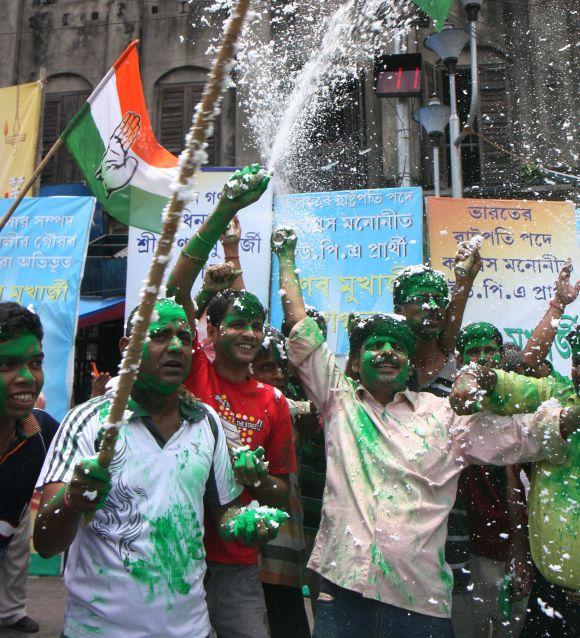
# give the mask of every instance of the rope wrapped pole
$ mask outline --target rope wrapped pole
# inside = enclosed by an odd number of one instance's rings
[[[226,23],[222,42],[204,89],[201,102],[196,111],[192,126],[186,138],[186,147],[180,156],[178,181],[174,185],[174,193],[163,214],[163,226],[156,248],[146,282],[142,290],[139,308],[135,316],[129,343],[121,365],[118,385],[107,415],[106,428],[98,456],[99,464],[107,469],[113,458],[119,430],[141,360],[141,353],[154,308],[163,279],[182,213],[189,199],[184,193],[191,192],[194,175],[206,158],[205,141],[211,134],[211,125],[218,111],[225,81],[230,70],[236,47],[249,7],[250,0],[237,0]]]

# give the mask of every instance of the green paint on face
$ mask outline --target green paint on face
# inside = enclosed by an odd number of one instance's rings
[[[0,370],[2,370],[4,365],[11,366],[15,364],[19,366],[18,375],[31,381],[35,381],[35,377],[32,375],[28,366],[30,361],[42,357],[42,350],[40,342],[36,336],[28,332],[24,332],[14,338],[0,343]],[[0,373],[0,417],[8,417],[6,406],[7,394],[6,382]],[[42,383],[39,387],[35,388],[39,394],[42,387]]]
[[[168,593],[174,596],[188,594],[200,563],[205,557],[202,533],[195,512],[190,505],[175,504],[164,515],[148,522],[151,528],[151,548],[145,557],[133,562],[127,560],[126,567],[134,579],[147,587],[147,602],[151,602],[156,596]]]
[[[479,356],[476,362],[485,363],[490,360],[493,365],[500,367],[501,365],[501,351],[496,341],[492,339],[480,338],[482,339],[474,339],[466,343],[464,348],[464,352],[462,357],[463,363],[468,364],[473,361],[473,350],[479,350]]]
[[[398,341],[392,337],[377,335],[368,338],[364,344],[361,353],[361,379],[364,379],[367,384],[377,384],[380,380],[381,371],[376,365],[376,358],[382,356],[388,356],[389,350],[394,350],[398,353],[391,356],[399,358],[400,354],[404,349]],[[408,358],[404,365],[393,379],[392,383],[394,391],[398,391],[405,388],[409,374],[410,365]]]
[[[185,323],[189,326],[186,314],[182,306],[169,299],[164,299],[156,302],[154,316],[148,330],[148,339],[144,344],[142,350],[142,359],[144,363],[151,360],[150,339],[154,339],[157,335],[161,335],[169,328],[176,330]],[[185,378],[178,383],[171,383],[162,381],[155,376],[140,370],[134,385],[137,390],[142,393],[153,393],[167,395],[173,394],[178,389]],[[176,334],[171,340],[168,350],[181,350],[184,345],[185,336]],[[192,331],[188,328],[184,332],[190,344],[193,340]]]

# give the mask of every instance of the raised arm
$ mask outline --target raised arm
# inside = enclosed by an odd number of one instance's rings
[[[230,262],[208,266],[205,272],[202,287],[195,299],[196,305],[196,315],[198,319],[202,316],[213,298],[220,292],[230,288],[234,288],[233,283],[241,279],[241,270],[236,270],[234,265]]]
[[[568,260],[560,272],[555,285],[555,295],[542,319],[534,330],[523,351],[523,363],[532,375],[538,371],[548,355],[558,329],[558,325],[567,305],[571,304],[578,296],[580,289],[580,280],[575,285],[571,284],[570,279],[572,268],[571,260]]]
[[[273,252],[278,257],[280,274],[279,279],[285,321],[290,328],[306,317],[306,311],[300,283],[296,270],[295,257],[295,251],[297,240],[295,232],[288,228],[280,228],[272,233],[271,243]]]
[[[223,191],[216,207],[197,232],[182,250],[168,280],[167,296],[174,296],[179,303],[183,304],[191,298],[191,290],[194,282],[207,260],[212,249],[236,214],[242,209],[256,202],[267,189],[270,178],[258,165],[253,165],[233,174]],[[232,192],[238,194],[231,199]]]
[[[440,350],[446,354],[454,352],[456,339],[461,327],[466,306],[475,279],[481,268],[482,264],[478,248],[470,246],[470,242],[460,242],[458,246],[457,253],[455,257],[455,276],[456,284],[447,310],[445,323],[438,342]]]
[[[236,215],[228,225],[225,232],[221,235],[220,240],[224,253],[224,261],[230,263],[239,274],[228,287],[234,290],[243,290],[245,286],[239,254],[239,245],[242,229],[238,218]]]

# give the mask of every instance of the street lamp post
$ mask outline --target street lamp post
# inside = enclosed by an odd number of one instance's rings
[[[429,35],[424,42],[425,47],[435,52],[443,61],[449,76],[450,102],[450,115],[449,119],[450,133],[450,150],[451,168],[452,196],[460,198],[463,193],[461,159],[461,147],[454,144],[460,133],[460,123],[457,111],[456,86],[456,68],[459,55],[469,40],[469,35],[464,29],[457,29],[447,22],[440,32]]]
[[[421,108],[413,113],[413,119],[421,124],[428,135],[433,148],[434,191],[436,196],[440,196],[439,146],[440,141],[443,136],[445,127],[449,121],[450,113],[450,106],[442,105],[435,93],[429,102],[427,106]]]

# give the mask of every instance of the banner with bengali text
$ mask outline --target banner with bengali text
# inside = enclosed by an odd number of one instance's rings
[[[0,173],[0,198],[12,198],[17,197],[26,181],[32,176],[37,158],[37,154],[42,96],[42,82],[33,82],[0,89],[0,107],[2,131]]]
[[[549,302],[554,296],[554,283],[567,258],[572,257],[575,267],[571,279],[576,280],[580,261],[578,257],[573,205],[569,202],[460,199],[430,197],[427,204],[428,211],[429,243],[432,267],[443,271],[452,287],[454,280],[453,260],[458,242],[468,240],[479,234],[483,239],[481,251],[483,266],[476,281],[465,312],[464,325],[476,321],[487,321],[496,325],[501,331],[505,342],[513,342],[522,348],[548,307]],[[580,300],[567,308],[561,320],[550,358],[557,370],[569,376],[570,370],[570,347],[563,337],[577,324],[580,307]]]
[[[397,273],[408,265],[422,263],[422,190],[418,188],[398,188],[287,195],[275,198],[274,227],[289,226],[295,229],[298,239],[296,262],[306,303],[325,313],[328,323],[328,342],[337,354],[345,354],[348,350],[346,327],[348,316],[353,311],[361,313],[392,312],[392,282]],[[271,324],[279,328],[283,318],[278,281],[278,263],[274,258],[272,270]]]
[[[265,306],[268,302],[270,275],[270,238],[272,223],[272,187],[270,186],[259,201],[241,211],[239,217],[242,232],[239,246],[240,260],[246,287],[257,295]],[[196,177],[195,186],[197,193],[184,212],[177,235],[172,254],[166,273],[166,280],[181,250],[187,243],[214,209],[224,185],[234,169],[204,169]],[[138,304],[142,284],[147,275],[159,234],[130,227],[129,232],[126,297],[126,317]],[[212,251],[208,263],[220,263],[224,261],[223,250],[219,242]],[[201,273],[194,285],[194,294],[198,291],[201,285]]]
[[[44,331],[43,341],[45,380],[43,391],[46,401],[46,411],[60,422],[68,410],[72,389],[75,338],[80,288],[85,262],[90,228],[96,201],[94,197],[44,197],[24,199],[0,234],[0,301],[15,301],[36,312],[41,319]],[[13,200],[0,199],[0,219],[7,212]]]

